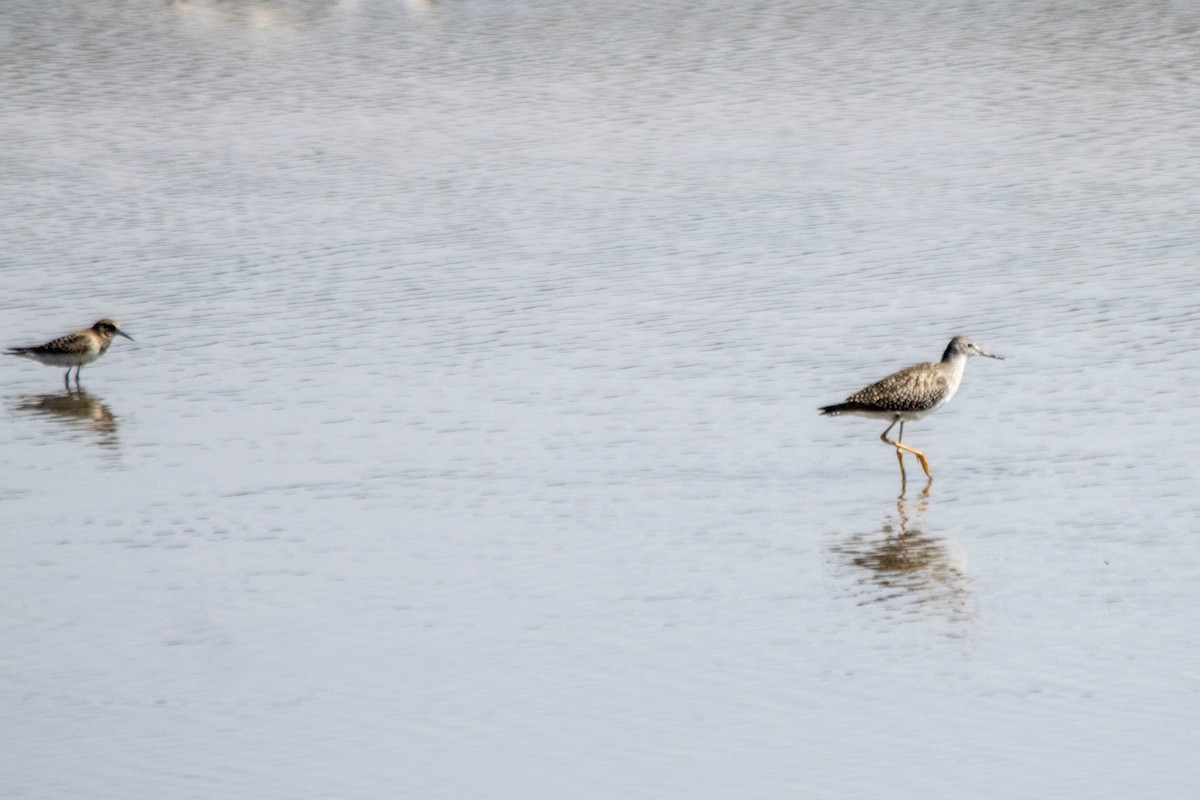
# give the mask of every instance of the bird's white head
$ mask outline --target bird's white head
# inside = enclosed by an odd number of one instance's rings
[[[975,356],[982,356],[1003,361],[1002,357],[984,352],[973,339],[967,336],[956,336],[949,344],[943,356],[943,361],[950,361],[956,358],[969,358]]]

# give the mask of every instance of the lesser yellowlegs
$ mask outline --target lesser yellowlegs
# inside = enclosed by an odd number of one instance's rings
[[[903,453],[907,452],[917,457],[926,475],[932,477],[926,456],[920,451],[902,443],[904,422],[918,420],[945,404],[952,398],[960,386],[966,362],[970,357],[979,356],[1004,360],[1000,357],[983,352],[971,338],[959,335],[949,343],[940,362],[925,362],[905,368],[851,395],[845,402],[820,408],[821,414],[834,416],[848,414],[889,420],[890,424],[880,437],[883,442],[895,448],[902,476],[904,472]],[[897,423],[901,424],[896,441],[888,439],[888,434]]]
[[[32,359],[42,364],[67,368],[63,381],[69,387],[69,379],[71,368],[75,368],[75,382],[78,387],[81,367],[96,360],[107,351],[116,335],[132,340],[130,336],[123,332],[115,321],[110,319],[102,319],[89,328],[64,335],[38,346],[8,348],[8,354]]]

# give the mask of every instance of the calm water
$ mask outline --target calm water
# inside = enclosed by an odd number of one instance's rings
[[[285,2],[8,0],[0,11],[0,345],[29,344],[112,315],[130,332],[67,394],[58,371],[10,358],[0,365],[0,796],[26,798],[844,798],[1193,797],[1200,775],[1198,389],[1200,10],[1169,3],[819,3]],[[973,360],[955,403],[904,434],[929,454],[936,477],[927,494],[911,459],[906,493],[875,421],[819,418],[816,409],[905,364],[936,357],[955,333],[969,333],[1008,361]]]

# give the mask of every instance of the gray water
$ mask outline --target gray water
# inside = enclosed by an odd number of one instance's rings
[[[32,344],[111,315],[129,332],[67,392],[59,371],[14,358],[0,363],[0,796],[26,798],[998,798],[1193,797],[1200,777],[1198,398],[1199,10],[1172,3],[820,3],[288,2],[9,0],[0,11],[0,345]],[[954,403],[904,432],[935,470],[929,490],[911,457],[905,490],[875,420],[819,418],[815,410],[906,364],[933,359],[960,332],[1008,360],[973,360]]]

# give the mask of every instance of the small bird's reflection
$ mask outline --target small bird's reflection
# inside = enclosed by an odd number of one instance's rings
[[[889,616],[899,620],[916,620],[932,616],[955,622],[966,622],[973,618],[967,577],[960,556],[943,539],[925,534],[922,529],[924,515],[929,503],[927,491],[911,504],[902,493],[897,500],[895,512],[877,533],[851,535],[832,548],[855,575],[853,591],[860,605],[881,605],[886,607]]]
[[[118,427],[116,419],[107,405],[80,387],[56,394],[31,395],[20,399],[14,406],[16,411],[57,420],[77,430],[96,435],[96,442],[100,447],[115,448],[118,443]]]
[[[179,15],[189,21],[205,25],[237,25],[266,30],[308,25],[316,23],[347,4],[347,0],[168,0],[169,6]]]

